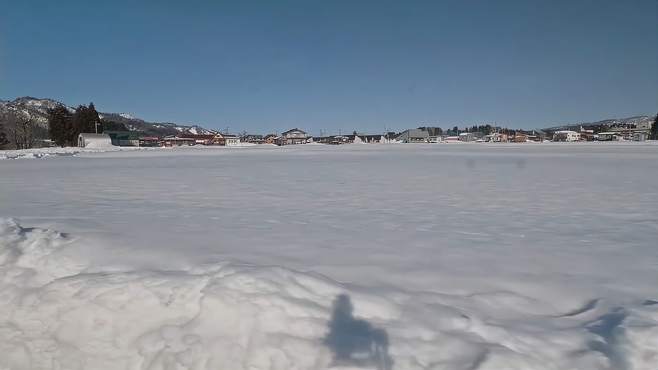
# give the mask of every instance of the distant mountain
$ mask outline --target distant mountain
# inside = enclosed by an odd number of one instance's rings
[[[582,127],[585,129],[592,129],[599,130],[614,127],[627,127],[650,128],[653,122],[654,118],[653,116],[632,116],[634,117],[602,120],[602,121],[568,124],[546,128],[542,130],[552,132],[562,130],[572,130],[577,131]]]
[[[216,133],[216,131],[206,129],[198,125],[184,125],[166,122],[149,122],[125,113],[99,113],[101,119],[122,123],[131,131],[138,131],[150,136],[158,136],[175,135],[180,133],[203,134],[209,134]],[[15,112],[25,117],[29,117],[35,120],[40,127],[47,128],[47,111],[57,106],[65,106],[70,111],[74,113],[75,109],[60,102],[50,99],[42,99],[31,97],[21,97],[11,101],[4,101],[0,100],[0,116],[5,113],[10,112]]]
[[[29,117],[35,120],[39,125],[46,126],[47,124],[47,111],[57,106],[64,106],[72,112],[75,110],[61,103],[51,99],[40,99],[29,97],[16,98],[14,101],[0,101],[0,114],[11,112],[15,112],[20,114],[25,117]]]
[[[174,123],[164,122],[149,122],[132,116],[132,115],[125,113],[99,113],[102,119],[124,124],[129,130],[142,132],[148,135],[155,136],[175,135],[180,133],[203,134],[213,134],[218,132],[216,131],[207,129],[197,125],[182,125]]]

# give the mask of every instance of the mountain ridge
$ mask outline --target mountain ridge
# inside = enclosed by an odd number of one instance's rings
[[[196,134],[214,134],[220,131],[205,128],[196,124],[182,124],[171,122],[148,121],[134,116],[126,112],[116,113],[99,112],[100,118],[124,124],[129,130],[139,132],[151,136],[160,136],[175,135],[183,133]],[[23,116],[33,118],[41,128],[47,128],[47,111],[57,106],[64,106],[72,113],[76,109],[51,98],[37,98],[29,96],[15,98],[13,101],[0,99],[0,114],[10,111],[15,111]],[[567,123],[544,128],[541,131],[551,132],[562,130],[577,130],[581,127],[586,128],[605,128],[630,125],[650,128],[655,116],[638,115],[624,118],[614,118],[591,122]]]
[[[589,128],[599,128],[604,127],[608,128],[618,126],[626,126],[631,125],[638,128],[642,127],[650,129],[655,116],[639,115],[623,118],[614,118],[591,122],[570,123],[544,128],[541,130],[544,131],[573,130],[578,131],[582,127],[586,129]]]
[[[210,134],[217,133],[217,131],[208,129],[196,124],[181,124],[170,122],[159,122],[147,121],[124,112],[118,113],[113,113],[99,112],[99,116],[103,119],[123,124],[131,131],[136,131],[141,132],[147,135],[158,136],[174,135],[182,133],[199,134]],[[53,99],[47,98],[37,98],[29,96],[25,96],[16,98],[12,101],[0,99],[0,114],[11,112],[17,113],[24,117],[32,118],[37,124],[43,128],[47,128],[47,122],[48,110],[58,106],[62,106],[66,108],[71,112],[75,112],[75,108]]]

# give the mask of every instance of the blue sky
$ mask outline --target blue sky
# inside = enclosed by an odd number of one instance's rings
[[[264,133],[298,126],[312,133],[346,131],[374,132],[426,125],[450,126],[491,122],[510,127],[537,128],[553,124],[657,113],[658,101],[658,0],[618,1],[597,0],[552,1],[536,0],[502,1],[234,1],[111,1],[99,3],[88,1],[2,1],[0,19],[0,99],[10,100],[20,96],[52,97],[72,106],[93,101],[101,111],[130,113],[148,120],[201,124],[205,127]]]

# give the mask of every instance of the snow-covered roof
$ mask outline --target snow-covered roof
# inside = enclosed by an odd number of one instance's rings
[[[299,132],[305,134],[306,134],[306,132],[302,130],[297,128],[292,128],[294,129],[291,129],[282,133],[281,135],[283,135],[293,132]]]

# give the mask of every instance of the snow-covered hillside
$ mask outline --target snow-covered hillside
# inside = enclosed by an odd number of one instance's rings
[[[133,116],[127,113],[100,113],[100,118],[122,123],[130,130],[143,132],[149,135],[157,135],[161,136],[175,134],[182,132],[186,132],[202,134],[214,133],[215,131],[206,129],[197,125],[181,125],[173,123],[165,123],[149,122]],[[0,118],[4,112],[15,112],[25,117],[29,117],[35,120],[42,128],[47,128],[47,111],[59,105],[65,106],[69,111],[74,112],[74,108],[54,100],[50,99],[42,99],[30,97],[22,97],[11,101],[0,101]]]
[[[608,119],[594,122],[585,122],[561,125],[544,129],[542,130],[552,132],[560,130],[572,130],[579,131],[581,127],[588,128],[586,127],[592,128],[596,127],[605,128],[627,126],[650,128],[655,116],[636,116],[632,117]]]
[[[88,153],[38,160],[0,161],[0,369],[220,369],[243,370],[383,369],[654,370],[658,359],[658,222],[658,145],[636,143],[526,145],[367,145],[224,148]]]

